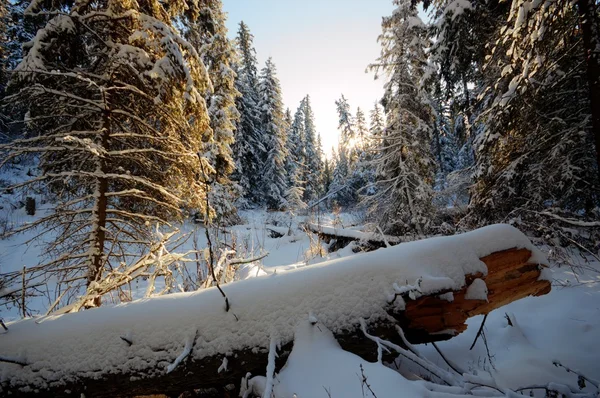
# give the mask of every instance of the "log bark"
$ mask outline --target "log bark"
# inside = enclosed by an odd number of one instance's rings
[[[440,291],[433,295],[422,296],[414,300],[403,297],[406,303],[404,311],[396,310],[397,306],[390,304],[387,309],[390,320],[367,324],[369,333],[402,345],[402,341],[397,332],[397,326],[402,327],[408,340],[412,343],[432,342],[449,339],[465,330],[467,319],[475,315],[486,314],[513,301],[529,296],[538,296],[550,292],[550,282],[539,279],[542,266],[528,262],[532,253],[525,249],[510,249],[489,255],[480,259],[488,266],[488,275],[467,275],[467,283],[464,288],[452,292],[454,300],[450,301],[439,297],[449,291]],[[71,397],[84,395],[88,397],[131,397],[157,394],[172,397],[202,389],[196,396],[210,396],[211,388],[215,397],[235,396],[241,379],[248,372],[255,374],[264,374],[267,365],[268,349],[255,347],[236,351],[227,355],[228,364],[227,371],[218,371],[223,362],[224,355],[185,360],[171,372],[167,373],[162,369],[155,369],[144,374],[108,373],[100,379],[83,379],[60,386],[50,384],[46,390],[22,391],[22,386],[2,385],[2,395],[9,394],[14,397],[31,397],[36,396]],[[357,321],[355,326],[335,335],[342,347],[370,361],[376,361],[376,346],[362,334]],[[488,300],[469,300],[465,298],[469,285],[477,278],[484,280],[488,288]],[[282,367],[293,346],[293,341],[283,341],[281,348],[278,352],[277,369]]]

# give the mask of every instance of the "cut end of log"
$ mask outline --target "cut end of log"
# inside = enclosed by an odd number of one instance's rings
[[[466,320],[471,317],[478,315],[483,315],[512,302],[530,296],[539,296],[549,293],[551,289],[550,281],[540,280],[541,271],[546,265],[530,263],[531,253],[528,249],[510,249],[494,253],[481,259],[488,266],[488,275],[466,275],[466,286],[461,290],[453,292],[453,300],[449,301],[439,296],[423,296],[415,300],[407,300],[405,311],[392,315],[399,321],[406,333],[407,339],[412,343],[423,343],[441,340],[446,340],[467,329]],[[467,289],[478,277],[486,283],[488,291],[487,300],[474,300],[466,298]]]

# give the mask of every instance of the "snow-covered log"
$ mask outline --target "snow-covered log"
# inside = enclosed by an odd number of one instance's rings
[[[1,394],[14,396],[95,397],[133,396],[160,393],[171,396],[194,389],[238,385],[247,372],[264,375],[267,368],[269,348],[275,335],[279,344],[277,370],[282,365],[292,346],[295,327],[299,322],[307,319],[332,331],[344,349],[374,361],[378,347],[360,330],[363,322],[369,334],[403,345],[397,326],[401,326],[410,342],[436,341],[449,338],[465,329],[464,321],[470,316],[485,313],[522,297],[547,293],[551,289],[544,270],[545,259],[522,233],[507,225],[495,225],[465,234],[407,243],[389,248],[330,261],[290,271],[233,283],[223,286],[231,305],[228,312],[222,294],[214,288],[192,293],[175,294],[70,314],[23,320],[8,325],[8,331],[0,336]]]
[[[403,241],[398,237],[394,236],[384,235],[378,232],[366,232],[350,229],[316,225],[316,224],[306,223],[305,227],[311,232],[318,234],[320,238],[326,242],[331,244],[329,250],[331,252],[344,247],[353,241],[361,242],[368,249],[375,249],[397,244]]]

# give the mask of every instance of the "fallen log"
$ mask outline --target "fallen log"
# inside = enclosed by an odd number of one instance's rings
[[[221,294],[214,289],[141,300],[126,304],[83,311],[78,313],[24,320],[8,324],[8,331],[0,336],[0,393],[17,397],[43,396],[64,397],[122,397],[162,394],[173,396],[197,389],[213,389],[223,392],[228,385],[238,386],[245,373],[264,374],[271,338],[280,344],[278,368],[282,366],[293,345],[293,331],[298,322],[308,318],[322,324],[333,332],[343,348],[370,360],[375,360],[376,352],[373,342],[365,338],[360,329],[360,319],[365,320],[369,333],[402,345],[396,326],[402,327],[408,340],[413,343],[428,342],[447,339],[465,330],[467,317],[485,313],[522,297],[545,294],[550,290],[549,281],[540,279],[545,260],[524,235],[510,226],[496,225],[461,235],[407,243],[390,248],[331,261],[292,271],[238,282],[222,286],[232,305],[228,312]]]
[[[364,232],[356,230],[326,226],[317,225],[308,222],[305,226],[307,230],[316,234],[326,243],[330,245],[328,249],[330,253],[336,251],[346,246],[351,242],[359,242],[366,251],[395,245],[403,241],[399,238],[394,236],[384,235],[377,232]]]

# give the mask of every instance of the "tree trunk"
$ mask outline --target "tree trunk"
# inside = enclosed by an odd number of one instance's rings
[[[91,262],[87,277],[87,286],[100,279],[104,268],[104,255],[106,239],[106,229],[108,200],[106,195],[108,190],[108,178],[96,176],[95,199],[95,209],[92,215],[93,219],[92,230],[90,236],[90,244],[92,248]],[[106,109],[104,114],[103,127],[103,132],[100,144],[102,148],[107,148],[110,131],[110,110]],[[97,160],[96,173],[103,175],[107,173],[106,160],[98,154]],[[93,306],[97,307],[101,305],[101,297],[96,297],[93,301]]]
[[[599,54],[597,49],[600,44],[600,33],[599,24],[595,2],[592,0],[576,0],[576,7],[579,15],[587,67],[587,75],[589,98],[591,110],[592,122],[592,130],[595,142],[598,171],[599,174],[597,184],[600,185],[600,63]]]

